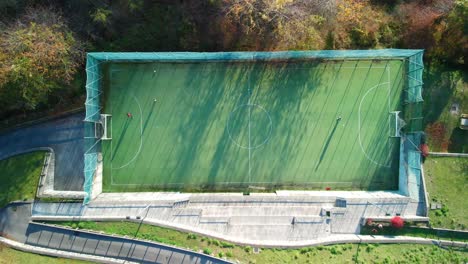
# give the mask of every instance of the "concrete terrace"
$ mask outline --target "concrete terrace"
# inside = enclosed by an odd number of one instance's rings
[[[418,202],[396,192],[377,191],[373,192],[309,191],[279,191],[275,193],[258,193],[247,196],[238,193],[226,194],[191,194],[169,193],[102,193],[86,206],[76,203],[34,204],[32,218],[36,220],[82,220],[115,221],[126,220],[162,226],[209,236],[236,243],[258,246],[299,247],[322,242],[338,240],[347,235],[359,235],[360,225],[365,218],[390,218],[396,215],[403,215],[407,220],[428,221],[426,217],[417,216]]]

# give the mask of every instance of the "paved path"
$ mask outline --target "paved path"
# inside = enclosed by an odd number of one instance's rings
[[[19,152],[23,152],[33,148],[44,147],[51,147],[55,152],[55,158],[56,162],[55,171],[54,189],[58,190],[77,191],[82,191],[82,187],[84,179],[83,175],[84,129],[83,123],[84,113],[79,113],[30,126],[16,129],[0,134],[0,160]]]
[[[26,203],[8,206],[0,211],[0,234],[8,238],[28,245],[60,250],[71,252],[94,255],[113,258],[140,263],[204,263],[208,264],[213,263],[231,263],[222,260],[201,254],[156,243],[140,241],[119,237],[96,234],[39,224],[29,222],[30,216],[31,205]]]

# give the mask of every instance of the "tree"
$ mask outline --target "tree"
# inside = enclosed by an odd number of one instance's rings
[[[434,25],[433,32],[435,43],[433,50],[434,55],[441,60],[448,61],[459,64],[464,64],[468,54],[468,1],[461,1],[456,1],[452,10]]]
[[[53,91],[61,88],[72,81],[78,67],[82,62],[83,58],[82,45],[73,35],[66,25],[59,12],[51,8],[43,7],[28,8],[24,15],[14,22],[1,29],[0,36],[0,102],[4,110],[27,109],[34,109],[40,103],[47,102],[47,96]]]
[[[373,48],[378,46],[381,41],[384,47],[394,42],[389,35],[391,32],[389,25],[391,21],[390,16],[383,11],[382,8],[379,8],[370,4],[369,0],[338,0],[337,9],[336,22],[332,24],[334,28],[335,42],[337,48],[354,48],[358,49],[367,48]],[[392,41],[388,41],[389,37]]]
[[[329,17],[334,17],[335,11],[335,1],[303,0],[224,0],[222,8],[223,12],[222,16],[227,18],[229,22],[237,27],[242,34],[248,39],[253,39],[256,41],[262,41],[264,45],[255,45],[258,47],[271,50],[278,49],[319,49],[323,47],[324,43],[321,30],[323,22]]]

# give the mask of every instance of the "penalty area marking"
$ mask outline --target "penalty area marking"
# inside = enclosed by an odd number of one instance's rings
[[[111,165],[111,169],[114,170],[116,170],[124,168],[131,164],[131,163],[135,161],[135,160],[139,155],[141,151],[142,145],[142,140],[143,142],[142,135],[143,131],[142,118],[142,109],[140,104],[137,98],[133,95],[133,99],[134,99],[139,109],[140,115],[140,143],[137,151],[133,158],[125,164],[119,167],[115,168]],[[112,178],[112,182],[113,182],[113,178]],[[111,178],[112,176],[112,174],[111,173]]]
[[[368,90],[363,96],[361,99],[359,106],[358,117],[358,134],[359,144],[362,151],[366,158],[370,161],[377,165],[388,168],[392,167],[390,165],[382,164],[372,159],[367,153],[364,149],[362,142],[361,135],[361,110],[362,104],[365,98],[369,93],[371,91],[372,91],[382,85],[385,85],[389,83],[390,82],[386,82],[376,85]]]

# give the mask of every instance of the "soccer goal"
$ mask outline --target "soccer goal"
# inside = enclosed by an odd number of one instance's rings
[[[399,115],[400,113],[400,111],[393,111],[389,113],[389,117],[390,137],[401,137],[402,135],[402,130],[406,123]]]
[[[96,138],[99,138],[103,140],[111,140],[112,138],[112,128],[111,124],[112,120],[112,115],[108,114],[101,114],[100,122],[95,124],[100,128],[101,135],[96,135]],[[96,131],[99,131],[99,129],[96,129]]]

